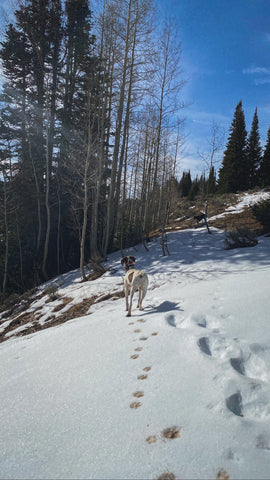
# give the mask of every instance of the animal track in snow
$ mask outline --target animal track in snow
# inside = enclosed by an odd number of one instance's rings
[[[135,328],[134,333],[140,333],[142,331],[140,329],[136,329]]]
[[[133,393],[133,396],[139,398],[144,396],[144,392],[142,391],[137,391]]]
[[[236,392],[236,393],[227,398],[226,399],[226,405],[229,410],[237,416],[244,417],[243,412],[242,397],[241,392]]]
[[[157,440],[157,439],[155,435],[154,435],[147,437],[147,438],[146,440],[148,444],[151,444],[156,442]]]
[[[135,409],[139,408],[141,406],[141,402],[133,402],[130,404],[130,408]]]
[[[136,377],[140,380],[144,380],[148,378],[148,375],[144,374],[141,374]]]
[[[237,357],[239,358],[230,358],[230,361],[231,365],[234,369],[235,370],[242,375],[245,375],[245,372],[244,361],[242,357]]]
[[[140,356],[137,354],[135,354],[131,356],[130,359],[136,359]]]
[[[144,349],[142,347],[139,347],[135,348],[135,351],[141,351]]]
[[[207,355],[212,356],[211,350],[209,344],[209,338],[207,337],[200,337],[198,341],[198,345],[201,351],[202,352]]]
[[[137,322],[144,323],[147,321],[144,319],[138,319]]]
[[[255,418],[263,419],[270,417],[270,347],[259,343],[249,344],[237,338],[227,338],[219,333],[213,331],[207,335],[201,337],[197,340],[197,344],[202,354],[224,362],[228,362],[223,374],[225,375],[229,372],[228,368],[231,367],[231,372],[235,371],[236,375],[232,377],[240,385],[235,385],[225,399],[226,406],[228,410],[238,417]],[[260,437],[257,441],[257,448],[263,448],[258,445],[268,445],[270,451],[270,437],[268,443]]]
[[[158,332],[154,332],[150,335],[155,336],[159,335],[158,334]]]
[[[145,368],[144,366],[143,371],[149,372],[147,371],[150,371],[152,367],[148,366],[146,367]]]
[[[168,324],[173,327],[176,327],[176,322],[174,314],[167,314],[165,318]]]
[[[226,398],[226,405],[229,410],[237,416],[243,416],[249,418],[257,418],[262,419],[266,418],[270,416],[270,393],[269,386],[265,384],[254,381],[250,381],[242,384],[241,388],[235,393]]]
[[[266,450],[270,451],[270,437],[269,433],[261,433],[263,434],[259,434],[256,438],[256,447],[259,449]]]
[[[206,328],[207,327],[207,323],[205,315],[201,314],[192,314],[192,317],[191,317],[194,323],[196,323],[198,326],[202,328]]]
[[[142,341],[145,341],[149,338],[147,337],[140,337],[141,342]]]

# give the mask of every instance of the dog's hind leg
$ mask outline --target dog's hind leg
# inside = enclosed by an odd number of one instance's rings
[[[141,308],[139,309],[141,310],[142,293],[141,288],[139,288],[138,293],[139,291],[139,296],[138,301],[137,308]]]
[[[147,290],[147,286],[146,288],[142,287],[140,290],[140,304],[139,309],[142,310],[143,310],[142,303],[143,300],[146,295]]]
[[[128,294],[129,293],[125,292],[126,304],[126,310],[127,312],[129,308],[128,303]]]
[[[135,290],[132,288],[131,287],[130,294],[130,298],[128,312],[126,316],[131,316],[132,302],[133,297]]]

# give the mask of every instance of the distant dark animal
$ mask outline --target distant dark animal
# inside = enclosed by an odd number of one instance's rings
[[[148,276],[144,270],[137,270],[135,266],[135,257],[128,256],[121,259],[121,264],[125,266],[126,274],[124,280],[124,290],[126,301],[126,306],[127,316],[131,316],[132,302],[133,296],[135,292],[139,291],[139,297],[137,307],[141,310],[143,310],[142,303],[147,291],[148,283]],[[128,302],[128,297],[130,294],[130,302]]]
[[[197,222],[198,225],[200,221],[205,220],[206,220],[206,216],[205,213],[200,213],[199,215],[195,215],[194,218]]]

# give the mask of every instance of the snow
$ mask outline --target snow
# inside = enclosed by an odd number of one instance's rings
[[[232,205],[228,206],[226,210],[222,213],[218,215],[213,216],[208,220],[215,220],[219,218],[222,218],[228,214],[238,214],[242,212],[245,208],[252,206],[257,203],[263,201],[268,200],[270,197],[270,192],[267,192],[262,190],[262,191],[250,193],[246,192],[239,194],[237,194],[238,200],[238,202],[234,206]]]
[[[149,286],[142,313],[134,307],[131,318],[125,317],[125,298],[107,300],[91,306],[87,315],[25,337],[11,337],[0,347],[0,425],[0,479],[154,479],[166,471],[182,479],[214,479],[223,468],[232,479],[269,479],[270,451],[270,332],[269,326],[270,238],[260,236],[258,246],[225,251],[223,244],[224,232],[214,229],[211,235],[203,228],[168,233],[169,256],[162,257],[159,238],[150,243],[148,253],[141,244],[125,253],[135,255],[137,267],[145,269],[149,276]],[[120,253],[116,252],[109,257],[107,267],[111,269],[94,282],[80,283],[79,271],[70,272],[47,284],[58,285],[58,293],[74,299],[65,309],[87,297],[120,290],[123,285],[123,270],[120,264]],[[40,308],[41,322],[51,315],[51,311],[61,300],[45,303],[46,296],[33,303],[30,309]],[[179,427],[179,438],[163,438],[162,431],[169,427]],[[137,398],[132,395],[140,390],[144,396]],[[141,402],[138,408],[129,407],[134,402]],[[151,436],[154,443],[146,442]]]

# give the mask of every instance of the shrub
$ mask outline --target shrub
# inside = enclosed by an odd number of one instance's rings
[[[230,249],[256,246],[258,243],[255,233],[250,231],[247,227],[239,227],[235,230],[226,232],[226,237],[224,241],[225,247],[225,249]]]
[[[252,206],[251,207],[252,210],[254,215],[258,221],[262,224],[264,231],[264,233],[269,233],[270,231],[270,199],[268,200],[262,201]]]
[[[49,300],[52,301],[53,301],[60,297],[59,296],[57,293],[58,287],[55,285],[51,285],[44,290],[44,294],[49,296]]]

